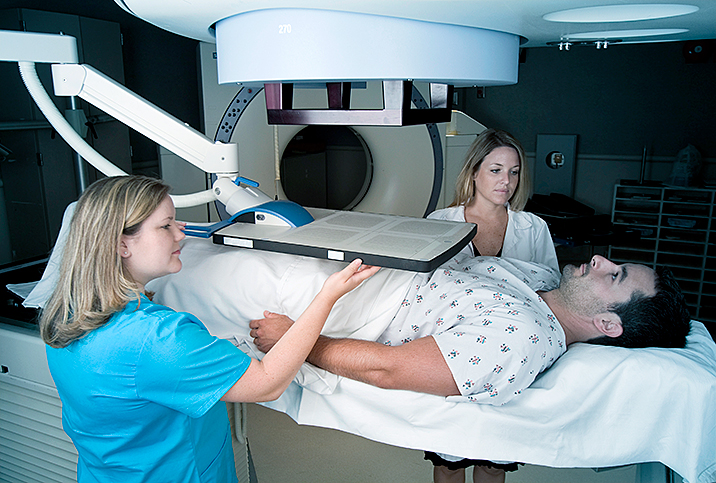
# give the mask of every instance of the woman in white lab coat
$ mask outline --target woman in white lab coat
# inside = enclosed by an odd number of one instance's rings
[[[475,256],[499,256],[541,263],[559,272],[555,248],[546,222],[534,214],[522,211],[530,197],[531,185],[524,152],[520,143],[510,134],[504,131],[489,129],[479,135],[469,149],[465,163],[457,179],[455,199],[449,207],[429,214],[428,218],[477,223],[477,233],[471,242],[460,252]],[[434,463],[434,483],[465,482],[465,467],[474,466],[473,483],[500,483],[505,481],[505,472],[517,469],[517,464],[465,459],[448,455],[426,452],[425,458]]]
[[[449,207],[431,213],[427,218],[477,223],[477,233],[471,242],[462,251],[474,256],[499,256],[541,263],[555,270],[559,270],[553,242],[546,222],[534,214],[522,211],[530,197],[531,184],[523,147],[513,136],[504,131],[489,129],[479,135],[470,148],[464,165],[457,179],[455,198]]]

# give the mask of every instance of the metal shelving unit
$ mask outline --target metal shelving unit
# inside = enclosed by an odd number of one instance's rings
[[[681,286],[693,317],[704,322],[716,322],[716,224],[713,219],[716,213],[715,202],[716,190],[710,189],[615,185],[612,212],[612,223],[636,230],[641,236],[609,247],[609,258],[618,263],[627,262],[641,263],[651,267],[666,266],[671,269]]]

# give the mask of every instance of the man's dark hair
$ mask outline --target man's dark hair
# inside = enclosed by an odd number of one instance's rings
[[[653,296],[649,297],[640,292],[635,292],[627,302],[611,306],[609,310],[615,313],[620,317],[624,333],[618,337],[612,337],[604,336],[589,340],[590,343],[631,348],[659,347],[670,348],[684,348],[691,325],[691,319],[682,292],[671,271],[664,267],[657,267],[655,277],[655,286],[657,293]]]

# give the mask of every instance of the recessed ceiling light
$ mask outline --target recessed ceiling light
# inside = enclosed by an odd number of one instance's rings
[[[636,29],[632,30],[621,30],[603,31],[585,32],[566,35],[562,38],[566,40],[573,40],[598,39],[602,40],[607,39],[622,39],[640,37],[671,35],[687,32],[687,29]]]
[[[544,15],[542,19],[553,22],[586,23],[613,22],[622,22],[659,19],[689,14],[699,10],[698,6],[677,4],[628,4],[624,5],[612,5],[589,7],[572,9],[555,12]]]

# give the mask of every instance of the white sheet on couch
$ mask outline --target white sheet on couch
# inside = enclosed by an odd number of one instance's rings
[[[554,467],[605,467],[633,463],[661,461],[690,482],[706,483],[716,480],[716,347],[702,323],[695,321],[685,350],[651,349],[634,350],[576,344],[519,397],[502,407],[450,402],[440,397],[406,391],[384,390],[335,376],[307,364],[282,398],[266,405],[287,413],[299,423],[338,429],[393,445],[483,459],[516,461]],[[341,263],[217,246],[206,240],[188,239],[181,255],[185,267],[177,274],[154,281],[149,288],[157,292],[156,301],[197,315],[216,336],[244,340],[242,348],[250,353],[252,345],[248,336],[248,320],[261,317],[264,309],[285,313],[295,318],[307,306],[328,275],[342,267]],[[414,274],[395,270],[384,270],[339,301],[329,319],[324,334],[371,339],[377,337],[392,319]]]

